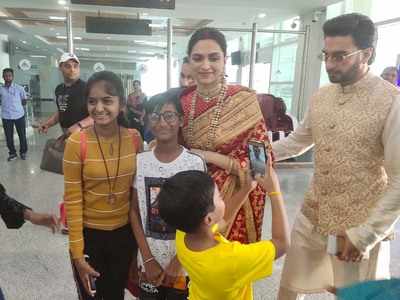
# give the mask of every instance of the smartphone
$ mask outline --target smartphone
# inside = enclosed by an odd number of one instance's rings
[[[332,235],[328,235],[327,252],[328,254],[336,256],[342,252],[344,245],[344,238],[340,236]]]
[[[94,295],[96,292],[96,283],[95,285],[96,278],[93,276],[89,275],[88,283],[89,289],[92,295]],[[89,263],[89,257],[88,255],[84,255],[85,260]]]
[[[88,283],[89,289],[92,294],[92,295],[96,293],[96,286],[95,282],[96,278],[90,275],[89,274],[89,278]]]
[[[268,156],[267,156],[265,147],[264,143],[263,143],[256,141],[249,141],[248,144],[248,156],[250,164],[251,173],[254,178],[257,174],[264,176],[265,174],[265,167],[267,162]]]
[[[327,253],[331,255],[336,256],[338,253],[338,248],[337,237],[334,235],[328,235],[327,249]]]

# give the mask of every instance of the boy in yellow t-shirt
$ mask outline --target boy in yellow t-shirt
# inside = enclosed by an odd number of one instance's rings
[[[287,218],[277,176],[269,162],[266,168],[265,177],[256,176],[256,180],[263,186],[270,196],[272,211],[272,239],[268,241],[262,241],[248,245],[227,241],[217,230],[233,219],[239,209],[254,186],[250,179],[226,204],[222,199],[217,187],[210,176],[200,171],[185,171],[177,174],[165,182],[157,198],[161,217],[169,224],[177,228],[176,239],[177,257],[190,277],[189,294],[189,300],[253,300],[252,282],[272,274],[273,261],[284,254],[289,245],[289,232]]]

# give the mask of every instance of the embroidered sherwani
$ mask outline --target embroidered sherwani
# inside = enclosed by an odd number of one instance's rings
[[[393,226],[400,214],[400,89],[369,73],[355,84],[343,87],[337,83],[322,88],[312,97],[308,111],[302,124],[288,138],[272,144],[277,161],[301,154],[314,145],[315,160],[314,175],[308,190],[292,236],[306,227],[310,230],[307,234],[316,236],[321,243],[317,243],[323,251],[326,246],[326,237],[330,234],[335,234],[340,230],[345,230],[354,245],[363,252],[369,252],[393,230]],[[310,284],[303,288],[295,284],[283,279],[282,283],[288,287],[306,292],[319,290],[318,284]],[[292,248],[296,247],[296,238]],[[334,271],[331,277],[335,277]]]

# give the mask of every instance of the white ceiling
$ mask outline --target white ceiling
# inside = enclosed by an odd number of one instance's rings
[[[75,47],[83,49],[87,48],[91,51],[76,50],[79,56],[93,59],[97,57],[115,57],[122,61],[143,61],[156,54],[161,55],[165,53],[166,39],[166,29],[153,29],[153,36],[138,36],[91,34],[86,33],[84,22],[84,17],[88,15],[97,15],[119,17],[152,19],[153,23],[166,24],[166,19],[171,18],[174,25],[194,27],[205,26],[243,28],[250,28],[253,22],[257,22],[260,28],[312,11],[321,9],[340,0],[209,0],[176,0],[176,10],[158,10],[103,6],[79,5],[68,5],[73,17],[73,34],[83,39],[75,41]],[[14,40],[21,40],[16,44],[21,48],[35,50],[39,53],[45,51],[54,52],[56,48],[66,49],[66,41],[57,39],[56,36],[65,36],[65,25],[61,23],[32,23],[18,22],[23,28],[16,28],[19,32],[10,32],[13,30],[3,22],[0,26],[0,33],[9,33]],[[0,10],[6,15],[23,16],[39,18],[47,18],[51,16],[65,16],[65,8],[58,4],[58,0],[0,0]],[[174,38],[176,52],[182,54],[185,45],[191,32],[179,32]],[[49,45],[34,36],[40,36],[50,43]],[[261,13],[265,13],[267,17],[261,18],[256,17]],[[26,40],[27,44],[22,44],[22,40]]]

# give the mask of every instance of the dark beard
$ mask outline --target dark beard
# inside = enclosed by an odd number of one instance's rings
[[[350,82],[354,82],[357,77],[359,71],[360,65],[360,64],[361,63],[357,62],[352,65],[352,67],[345,73],[335,73],[333,72],[329,73],[328,71],[329,80],[333,83],[345,84]]]

